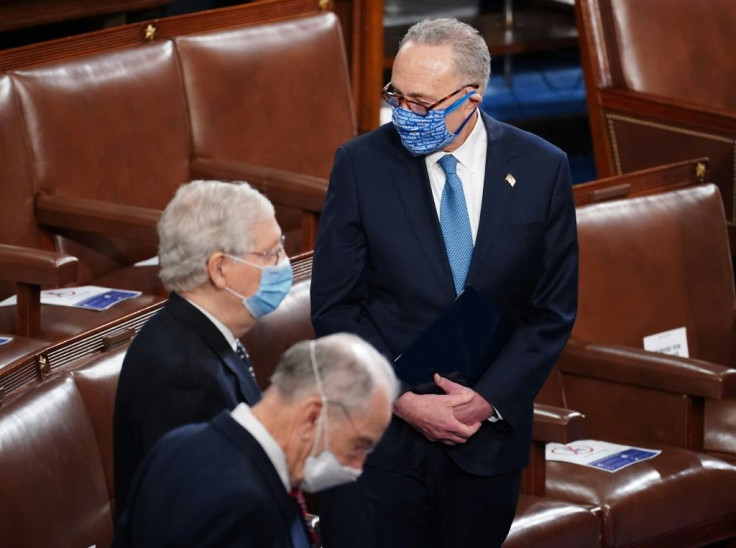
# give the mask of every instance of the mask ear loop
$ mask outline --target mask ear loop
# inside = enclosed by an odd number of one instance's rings
[[[467,95],[460,99],[458,101],[455,105],[451,105],[451,107],[445,111],[445,115],[457,109],[464,101],[468,99],[473,95],[477,94],[480,95],[477,91],[470,91]],[[467,116],[463,122],[453,134],[453,135],[457,136],[459,134],[475,113],[479,107],[477,105],[476,108]]]
[[[319,423],[313,443],[311,454],[314,455],[317,447],[320,436],[324,431],[325,446],[325,450],[328,450],[329,446],[329,437],[327,423],[327,399],[323,389],[321,377],[318,370],[315,349],[315,341],[311,340],[309,343],[310,359],[318,391],[323,404],[320,412]]]

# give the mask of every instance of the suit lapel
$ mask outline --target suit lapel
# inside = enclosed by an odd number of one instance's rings
[[[270,460],[262,447],[249,432],[233,419],[228,412],[222,412],[212,420],[213,427],[234,444],[247,460],[251,462],[255,467],[267,486],[274,501],[277,505],[284,520],[288,525],[293,520],[294,507],[290,496],[286,493],[284,485]]]
[[[295,547],[304,546],[311,546],[309,539],[309,533],[296,500],[286,493],[284,485],[278,473],[263,448],[249,432],[244,428],[227,412],[222,412],[212,420],[212,426],[233,443],[246,459],[252,463],[267,486],[273,501],[278,507],[285,524],[284,530],[288,530]]]
[[[402,145],[397,134],[393,133],[396,144],[392,148],[397,168],[389,170],[394,178],[394,188],[396,188],[408,221],[417,243],[421,249],[433,275],[442,291],[447,294],[449,301],[455,297],[454,285],[432,194],[424,156],[414,157]]]
[[[506,177],[510,172],[510,162],[516,154],[502,143],[501,135],[505,129],[486,114],[480,113],[486,128],[488,142],[487,147],[483,193],[478,231],[468,275],[467,283],[473,285],[476,278],[482,274],[483,256],[489,252],[499,237],[505,214],[508,209],[513,193],[513,187],[506,181]]]
[[[230,402],[232,407],[243,401],[253,406],[260,398],[260,390],[247,369],[247,367],[230,346],[224,336],[209,319],[181,296],[172,291],[167,304],[174,316],[191,327],[192,331],[197,334],[220,360],[224,368],[234,376],[240,394],[231,394],[227,387],[223,387],[228,397],[235,395],[235,401]]]

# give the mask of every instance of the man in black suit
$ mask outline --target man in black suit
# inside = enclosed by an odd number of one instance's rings
[[[397,393],[397,382],[390,365],[376,350],[355,335],[339,334],[315,341],[302,341],[284,353],[261,401],[252,407],[240,403],[232,412],[224,411],[209,422],[180,427],[164,436],[153,448],[142,463],[131,491],[130,504],[120,519],[114,542],[116,547],[159,548],[173,547],[304,548],[310,545],[298,503],[288,494],[299,485],[313,492],[358,478],[367,454],[379,440],[391,417],[391,405]]]
[[[383,97],[393,106],[393,121],[338,148],[321,219],[314,258],[311,290],[313,327],[319,336],[343,330],[360,335],[392,361],[445,311],[466,286],[471,286],[502,315],[509,328],[498,345],[501,353],[481,366],[482,376],[470,387],[439,377],[435,381],[442,394],[418,394],[404,381],[389,430],[366,464],[364,480],[325,493],[319,510],[326,548],[391,547],[492,547],[501,545],[511,525],[518,497],[521,471],[528,463],[534,399],[568,338],[576,315],[578,258],[575,213],[566,154],[542,139],[495,120],[477,111],[490,73],[490,56],[484,40],[473,28],[452,18],[422,21],[410,29],[402,41]]]
[[[135,470],[149,448],[167,431],[184,424],[209,420],[223,409],[233,409],[240,401],[255,405],[262,396],[239,338],[254,325],[257,317],[274,309],[290,289],[292,277],[290,264],[284,253],[281,229],[275,219],[273,206],[266,198],[246,184],[196,181],[181,187],[164,212],[158,226],[161,279],[171,294],[164,308],[147,323],[133,341],[125,357],[118,384],[114,414],[114,469],[116,516],[123,510]]]

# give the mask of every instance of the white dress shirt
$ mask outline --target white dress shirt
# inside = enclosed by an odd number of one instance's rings
[[[457,167],[457,175],[461,178],[474,245],[476,241],[482,203],[487,153],[487,133],[480,115],[476,110],[475,117],[475,124],[470,134],[464,143],[457,149],[451,153],[458,160]],[[437,214],[439,219],[441,198],[447,176],[438,161],[449,152],[439,151],[425,156],[433,198]],[[494,405],[494,411],[488,419],[491,423],[504,419]]]
[[[277,472],[284,485],[287,492],[291,492],[291,484],[285,454],[271,434],[252,412],[249,406],[244,403],[239,403],[231,412],[232,418],[251,434],[264,450]]]
[[[461,179],[470,222],[474,245],[476,240],[480,217],[484,184],[486,158],[487,154],[487,136],[484,123],[477,111],[471,116],[475,116],[475,124],[470,134],[464,143],[456,150],[451,153],[458,160],[457,167],[457,174]],[[425,156],[426,164],[436,211],[439,219],[441,197],[446,178],[445,172],[437,162],[448,153],[443,151],[439,151]]]

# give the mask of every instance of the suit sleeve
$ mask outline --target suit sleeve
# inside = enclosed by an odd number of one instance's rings
[[[473,388],[497,408],[512,428],[523,418],[555,363],[571,333],[577,311],[578,277],[578,251],[575,209],[568,163],[565,155],[561,155],[551,197],[547,225],[544,237],[540,273],[533,295],[523,312],[521,322],[496,360]]]
[[[324,205],[314,254],[311,291],[312,321],[317,337],[339,332],[348,332],[358,335],[370,343],[389,360],[393,358],[390,350],[364,308],[368,298],[367,277],[368,248],[366,235],[362,225],[359,203],[359,194],[354,167],[347,150],[343,146],[337,152]]]

